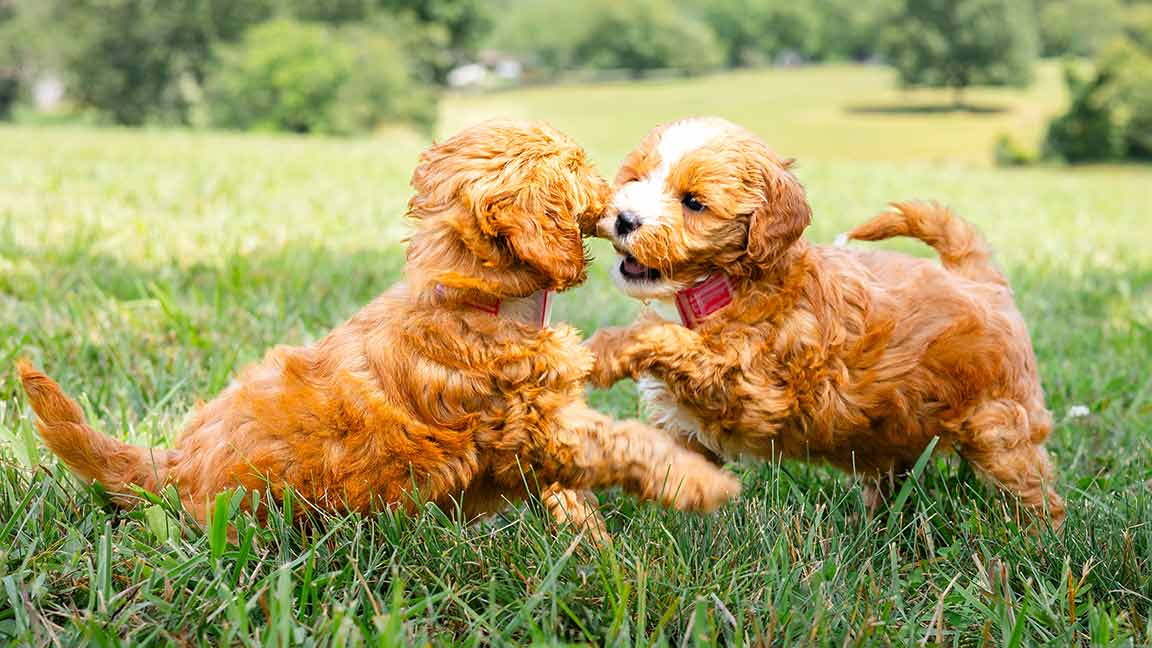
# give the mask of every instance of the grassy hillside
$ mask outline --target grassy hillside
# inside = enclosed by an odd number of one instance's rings
[[[966,95],[971,111],[952,112],[950,90],[900,90],[893,70],[880,66],[837,65],[740,71],[694,79],[548,87],[477,96],[460,94],[445,101],[443,127],[447,132],[478,119],[496,115],[544,119],[574,133],[610,167],[655,123],[693,115],[719,115],[754,129],[782,154],[806,160],[959,161],[987,166],[991,162],[994,142],[1000,134],[1009,134],[1031,147],[1039,142],[1048,119],[1062,109],[1065,93],[1060,65],[1050,61],[1038,67],[1036,81],[1028,90],[977,88]]]
[[[152,642],[185,645],[395,645],[399,642],[656,644],[903,645],[924,640],[952,645],[1141,645],[1152,640],[1152,251],[1147,242],[1152,170],[998,170],[981,165],[998,131],[1034,132],[1056,86],[1051,79],[1025,94],[974,94],[973,101],[1015,106],[1006,113],[962,115],[844,113],[842,106],[897,101],[883,71],[870,68],[818,68],[740,74],[682,82],[541,89],[448,100],[445,129],[493,114],[549,118],[588,146],[606,174],[653,123],[685,114],[716,112],[749,124],[787,155],[796,155],[816,212],[811,238],[823,242],[896,198],[944,199],[980,226],[997,247],[1031,327],[1057,428],[1051,442],[1070,510],[1065,533],[1030,536],[1019,528],[1012,503],[983,487],[962,463],[931,460],[902,508],[869,520],[849,476],[800,463],[738,466],[746,488],[742,499],[709,518],[671,513],[610,493],[601,495],[616,545],[598,554],[552,533],[539,510],[521,506],[482,524],[464,528],[436,512],[411,518],[388,515],[333,520],[304,534],[275,520],[238,547],[215,542],[164,506],[123,513],[101,506],[99,495],[78,485],[41,446],[11,371],[0,369],[0,644]],[[168,444],[194,401],[220,391],[233,371],[274,344],[313,341],[399,277],[408,177],[422,143],[401,135],[358,141],[148,132],[0,128],[0,368],[22,353],[41,363],[83,402],[99,428],[139,443]],[[586,331],[628,321],[637,307],[612,289],[600,260],[587,284],[560,296],[557,315]],[[621,417],[637,411],[632,385],[592,394],[593,403]],[[1086,417],[1069,416],[1072,406],[1088,407]]]

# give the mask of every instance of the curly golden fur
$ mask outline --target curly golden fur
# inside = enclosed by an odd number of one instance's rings
[[[616,180],[616,195],[598,228],[623,257],[613,274],[624,291],[643,299],[669,299],[708,276],[727,275],[733,300],[691,329],[650,313],[629,327],[600,330],[587,343],[598,356],[593,380],[602,387],[624,377],[635,378],[655,422],[669,432],[694,439],[721,455],[751,455],[817,459],[870,478],[866,498],[872,506],[883,500],[884,476],[906,472],[935,436],[941,448],[954,448],[985,477],[1058,525],[1064,517],[1064,504],[1053,488],[1056,477],[1043,445],[1051,429],[1027,327],[1014,304],[1008,283],[992,262],[985,241],[970,225],[936,204],[904,203],[851,231],[850,239],[873,240],[910,235],[937,250],[943,265],[895,253],[809,245],[801,236],[811,217],[804,190],[784,162],[748,131],[717,119],[691,119],[658,127],[627,157]]]
[[[230,488],[269,489],[277,497],[289,486],[318,509],[367,511],[374,506],[401,505],[411,510],[425,500],[449,509],[459,505],[468,519],[502,508],[508,500],[540,495],[557,518],[588,526],[595,536],[604,532],[589,489],[614,486],[679,509],[710,510],[738,493],[739,482],[704,459],[679,447],[660,431],[636,422],[617,422],[587,407],[582,394],[594,360],[569,326],[537,327],[471,305],[524,298],[539,290],[562,290],[584,280],[586,260],[581,234],[592,229],[611,191],[573,141],[542,123],[488,122],[464,131],[423,153],[412,180],[415,191],[408,211],[417,227],[408,244],[406,278],[313,346],[273,348],[262,361],[243,370],[231,386],[195,411],[173,449],[142,449],[102,435],[85,422],[81,409],[50,379],[23,362],[19,370],[46,444],[82,479],[102,484],[120,505],[132,505],[131,485],[153,490],[174,484],[186,509],[203,522],[215,494]]]

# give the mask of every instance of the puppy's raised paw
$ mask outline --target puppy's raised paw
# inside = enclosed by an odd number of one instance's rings
[[[729,501],[739,496],[742,486],[737,476],[714,465],[702,457],[694,456],[691,461],[682,461],[670,471],[661,496],[663,503],[679,510],[701,512],[712,512]]]
[[[626,336],[626,329],[617,327],[600,329],[584,342],[584,346],[592,352],[595,360],[592,372],[589,377],[589,382],[599,388],[607,388],[626,376],[623,365],[619,355],[620,348]]]
[[[597,510],[598,504],[595,494],[587,491],[580,492],[562,489],[555,485],[545,492],[543,500],[548,510],[558,525],[571,525],[577,532],[584,532],[587,539],[594,546],[605,546],[612,541],[603,518]]]

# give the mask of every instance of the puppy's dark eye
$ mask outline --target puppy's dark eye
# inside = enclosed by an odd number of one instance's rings
[[[703,211],[705,208],[704,204],[697,199],[693,194],[685,194],[682,199],[682,204],[688,209],[695,212]]]

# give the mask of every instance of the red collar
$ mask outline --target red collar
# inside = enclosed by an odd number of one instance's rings
[[[507,299],[494,299],[490,301],[463,301],[466,306],[494,317],[499,316],[509,318],[537,328],[545,328],[550,326],[552,299],[552,290],[539,290],[526,297]],[[443,293],[443,287],[438,285],[437,292]]]
[[[730,304],[733,300],[733,286],[726,274],[713,274],[692,286],[679,291],[675,294],[675,302],[682,325],[688,328],[695,328],[701,321],[722,308]]]

